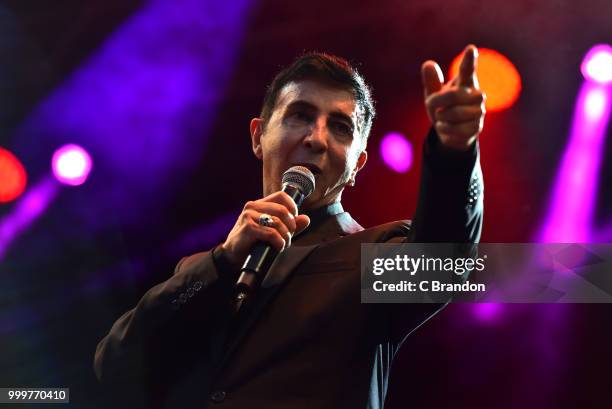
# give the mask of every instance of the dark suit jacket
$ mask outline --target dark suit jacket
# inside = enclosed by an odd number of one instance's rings
[[[116,392],[116,398],[130,407],[202,408],[206,407],[235,408],[382,408],[384,401],[391,362],[404,338],[443,306],[432,304],[360,304],[360,243],[409,242],[474,242],[479,239],[482,216],[482,181],[478,158],[478,147],[464,154],[446,153],[438,149],[436,136],[432,131],[425,144],[420,195],[414,222],[400,221],[364,229],[337,205],[319,211],[328,215],[317,219],[303,234],[295,237],[293,245],[278,256],[253,300],[238,316],[231,318],[228,308],[237,276],[224,265],[223,257],[211,250],[181,259],[171,278],[149,290],[134,308],[117,320],[106,337],[99,343],[93,363],[97,378]]]

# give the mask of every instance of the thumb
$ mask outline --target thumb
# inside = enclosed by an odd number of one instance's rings
[[[437,92],[441,89],[444,82],[444,77],[442,72],[438,64],[431,60],[427,60],[422,66],[421,71],[422,81],[424,89],[425,97],[426,98],[433,93]]]
[[[301,232],[308,227],[310,223],[310,219],[309,216],[302,214],[295,216],[296,228],[295,234],[297,234]]]

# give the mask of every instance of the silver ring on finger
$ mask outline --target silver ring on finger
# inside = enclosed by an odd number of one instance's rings
[[[274,226],[274,222],[273,218],[269,214],[263,213],[259,216],[259,217],[257,221],[259,225],[266,227],[272,227]]]

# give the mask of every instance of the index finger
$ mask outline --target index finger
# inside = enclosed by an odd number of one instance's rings
[[[465,87],[476,87],[478,86],[476,77],[476,73],[478,56],[478,50],[475,45],[469,44],[466,48],[463,55],[459,70],[459,74],[458,85]]]
[[[274,202],[282,205],[286,207],[293,216],[296,216],[298,213],[298,209],[296,204],[290,196],[286,193],[282,191],[278,191],[262,199],[268,201]]]

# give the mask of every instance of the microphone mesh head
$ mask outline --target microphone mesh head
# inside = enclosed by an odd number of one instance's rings
[[[298,188],[303,194],[305,199],[313,192],[315,188],[315,178],[312,172],[307,168],[303,166],[293,166],[283,173],[282,178],[282,185],[290,184]]]

